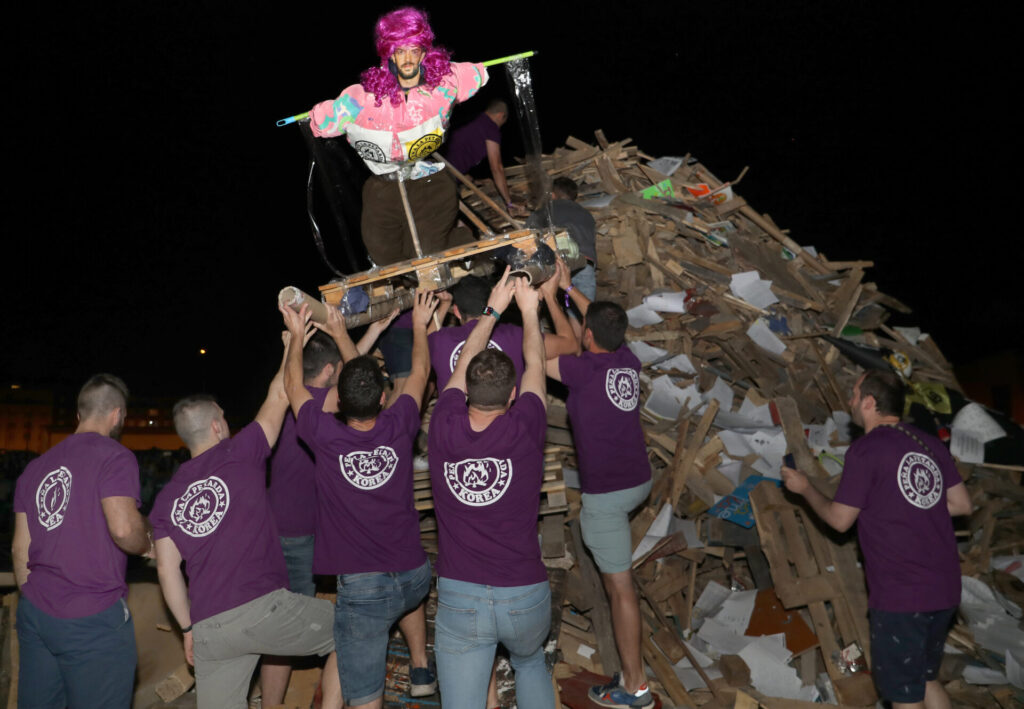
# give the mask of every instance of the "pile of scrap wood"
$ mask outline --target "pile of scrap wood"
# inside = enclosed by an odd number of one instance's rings
[[[871,261],[833,261],[796,241],[736,193],[737,180],[724,182],[693,158],[650,158],[627,141],[609,142],[598,130],[596,146],[573,138],[540,162],[548,177],[569,176],[580,186],[580,199],[597,219],[598,298],[619,302],[631,315],[627,340],[644,365],[642,412],[655,483],[649,504],[633,519],[634,568],[644,624],[643,653],[663,701],[677,705],[798,707],[819,697],[840,705],[865,706],[877,701],[870,675],[867,597],[855,536],[830,531],[777,484],[785,453],[827,493],[834,492],[848,440],[848,395],[864,366],[893,366],[906,376],[922,411],[948,413],[950,394],[960,392],[951,366],[931,337],[886,324],[892,311],[911,311],[865,278]],[[958,525],[964,576],[983,609],[960,614],[949,643],[963,654],[949,655],[941,676],[957,704],[1006,707],[1023,697],[1013,651],[1024,660],[1024,635],[1017,626],[1024,595],[1021,568],[1024,520],[1021,467],[959,462],[977,511]],[[562,702],[575,707],[573,684],[582,671],[610,674],[620,667],[602,585],[578,537],[579,492],[566,488],[568,547],[572,566],[560,631]],[[559,460],[569,480],[576,465],[563,402],[549,397],[549,463]],[[509,229],[508,219],[466,188],[461,199],[495,232]],[[528,195],[527,164],[506,168],[513,196]],[[553,553],[562,537],[548,516],[541,526],[546,552]]]

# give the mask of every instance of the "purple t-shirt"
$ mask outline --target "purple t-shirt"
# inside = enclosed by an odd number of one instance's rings
[[[28,557],[29,578],[20,591],[35,605],[49,615],[60,618],[78,618],[98,613],[126,595],[126,555],[111,539],[101,502],[104,497],[129,497],[140,503],[139,469],[134,453],[109,437],[92,432],[73,434],[28,464],[16,483],[13,510],[26,514],[31,539]]]
[[[419,516],[414,506],[413,485],[413,444],[420,425],[419,407],[411,396],[401,395],[391,407],[380,412],[372,430],[360,432],[308,402],[299,410],[297,432],[311,447],[316,458],[317,509],[313,569],[318,574],[339,574],[407,571],[421,566],[427,560],[419,537]]]
[[[288,409],[270,464],[270,482],[268,488],[269,501],[279,533],[282,537],[297,537],[313,535],[315,530],[315,518],[311,511],[315,509],[316,487],[314,476],[314,457],[312,451],[297,435],[294,414]],[[313,395],[314,405],[322,409],[324,401],[330,389],[306,386],[307,390]]]
[[[452,133],[444,152],[446,158],[460,172],[465,173],[481,162],[487,156],[486,141],[489,140],[501,145],[501,135],[500,128],[485,112]]]
[[[547,580],[537,535],[537,522],[543,473],[544,446],[547,422],[544,405],[535,394],[529,393],[518,398],[507,413],[496,418],[484,431],[476,432],[470,426],[465,395],[460,389],[449,389],[440,395],[431,418],[429,433],[429,457],[433,495],[439,530],[438,574],[443,577],[473,583],[507,587],[539,583]]]
[[[651,474],[639,413],[639,372],[642,364],[624,344],[616,352],[606,353],[583,352],[579,355],[562,355],[558,360],[560,378],[569,390],[567,409],[572,427],[580,473],[581,488],[583,493],[598,494],[633,488],[650,480]]]
[[[427,336],[432,368],[435,373],[438,391],[443,391],[451,377],[465,342],[475,327],[478,319],[472,319],[458,326],[443,328]],[[521,379],[525,367],[522,349],[523,330],[517,325],[499,322],[493,330],[488,344],[489,348],[496,349],[503,352],[511,358],[516,374],[516,383],[517,391],[521,386]]]
[[[952,522],[946,503],[946,489],[962,482],[951,455],[939,440],[905,424],[899,426],[911,431],[928,446],[930,453],[906,434],[892,427],[880,426],[852,444],[846,453],[844,468],[835,501],[860,509],[857,524],[858,537],[865,560],[870,607],[889,612],[929,612],[958,606],[961,595],[960,568]]]
[[[181,465],[156,498],[150,517],[156,539],[171,537],[185,562],[189,582],[190,616],[194,623],[239,606],[272,591],[288,587],[288,578],[277,529],[270,508],[265,484],[266,472],[265,463],[271,451],[260,423],[252,422],[236,434]]]

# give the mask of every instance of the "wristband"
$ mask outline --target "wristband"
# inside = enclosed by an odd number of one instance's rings
[[[483,315],[488,315],[493,316],[496,322],[500,321],[501,313],[489,305],[484,308]]]
[[[182,628],[181,627],[181,632],[184,634],[192,631],[193,627],[192,623],[186,627]]]
[[[570,307],[570,292],[575,288],[571,283],[570,286],[565,290],[564,295],[564,304],[567,309]]]

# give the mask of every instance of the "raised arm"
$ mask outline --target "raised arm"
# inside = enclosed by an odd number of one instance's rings
[[[304,333],[300,321],[298,334],[294,338],[289,330],[281,334],[284,347],[281,363],[269,387],[267,396],[254,419],[262,428],[268,444],[272,448],[276,443],[284,418],[289,406],[289,398],[284,380],[286,366],[291,365],[293,358],[297,358],[298,373],[298,383],[307,396],[311,397],[302,384],[301,359],[301,351],[312,332]],[[308,306],[303,305],[303,308],[308,310]],[[290,350],[297,349],[295,353]],[[284,308],[292,312],[290,308]]]
[[[166,604],[182,630],[186,658],[189,664],[194,664],[190,609],[186,582],[181,569],[182,558],[176,545],[170,537],[163,537],[155,541],[158,576],[161,588]]]
[[[505,174],[502,161],[501,150],[500,144],[491,140],[486,140],[485,142],[489,165],[493,180],[498,191],[504,200],[507,206],[511,206],[512,201]]]
[[[434,311],[438,303],[437,297],[430,291],[417,290],[416,299],[413,310],[413,344],[411,368],[409,375],[405,380],[401,394],[407,394],[415,400],[418,406],[422,404],[422,399],[431,370],[427,338],[427,329]],[[392,402],[398,399],[394,397]]]
[[[28,565],[28,559],[31,535],[27,520],[27,514],[19,511],[15,516],[14,533],[12,543],[12,564],[16,583],[19,589],[24,585],[29,574]]]
[[[303,304],[298,313],[286,306],[279,306],[289,337],[285,349],[283,364],[283,388],[287,401],[296,417],[304,402],[313,398],[304,385],[302,366],[302,353],[305,323],[309,320],[309,307]]]
[[[113,496],[101,498],[101,504],[111,538],[120,549],[128,554],[141,555],[152,555],[151,527],[148,521],[138,510],[134,498],[126,496]]]
[[[363,336],[355,346],[358,355],[361,356],[366,354],[372,350],[379,337],[396,318],[401,311],[397,307],[385,318],[373,322],[368,325]],[[348,358],[342,353],[343,361],[348,361]]]
[[[313,321],[313,326],[329,334],[337,346],[343,362],[347,362],[362,354],[350,337],[344,318],[336,307],[327,306],[327,322],[322,324]]]
[[[525,367],[521,382],[521,394],[530,393],[536,394],[546,409],[545,346],[545,340],[540,333],[539,314],[540,296],[539,291],[520,279],[515,286],[515,298],[521,313],[523,324],[523,354]]]
[[[845,532],[851,527],[858,517],[860,509],[842,503],[836,502],[819,491],[810,481],[805,474],[795,469],[784,466],[781,471],[783,480],[787,489],[804,497],[807,502],[815,513],[830,526],[840,532]]]
[[[490,309],[479,318],[464,345],[446,388],[456,388],[466,392],[466,372],[471,359],[486,347],[498,319],[507,308],[513,296],[515,285],[509,281],[510,267],[506,267],[502,277],[492,290],[486,306]]]
[[[562,270],[568,275],[568,269],[562,260],[558,259],[556,263],[556,274],[539,286],[539,291],[546,305],[555,329],[555,333],[548,333],[543,336],[544,342],[544,350],[547,358],[555,358],[564,354],[577,354],[580,349],[580,343],[567,315],[562,306],[558,301],[557,296]]]
[[[571,274],[568,268],[560,256],[557,259],[559,265],[559,269],[557,273],[557,277],[559,281],[559,287],[563,290],[570,301],[575,304],[581,315],[585,316],[591,302],[584,294],[574,287],[571,281]]]

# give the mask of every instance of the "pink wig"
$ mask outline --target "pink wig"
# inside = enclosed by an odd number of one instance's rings
[[[403,92],[397,79],[388,68],[388,61],[398,47],[407,46],[418,46],[426,51],[420,66],[423,83],[430,89],[436,87],[447,74],[451,73],[449,52],[442,48],[433,46],[434,35],[424,11],[410,7],[404,7],[393,11],[381,17],[375,26],[375,47],[381,62],[380,66],[371,68],[361,74],[361,84],[366,91],[375,95],[375,106],[380,106],[386,96],[396,106],[402,104]]]

